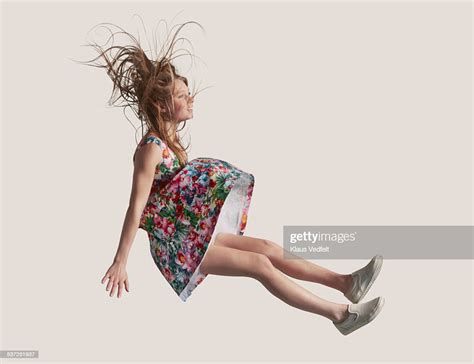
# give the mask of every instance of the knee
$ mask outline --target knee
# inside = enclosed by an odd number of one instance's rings
[[[220,242],[222,238],[222,234],[224,233],[220,232],[216,234],[215,240],[215,244],[218,245]]]
[[[255,278],[259,280],[263,280],[267,279],[274,274],[275,268],[271,262],[271,261],[266,255],[262,254],[255,254],[253,263],[255,268]]]
[[[272,241],[266,239],[262,239],[262,243],[265,255],[270,256],[279,256],[281,252],[281,248],[279,245]]]

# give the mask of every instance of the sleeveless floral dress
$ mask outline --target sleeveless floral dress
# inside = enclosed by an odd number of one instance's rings
[[[191,160],[181,168],[177,157],[164,141],[153,135],[148,135],[142,139],[137,148],[149,143],[157,143],[162,153],[162,161],[156,168],[154,179],[147,202],[141,216],[139,227],[147,232],[152,257],[159,270],[184,303],[207,275],[200,272],[200,265],[210,246],[219,232],[223,232],[243,235],[245,228],[255,180],[253,175],[245,172],[225,161],[213,158],[202,157]]]

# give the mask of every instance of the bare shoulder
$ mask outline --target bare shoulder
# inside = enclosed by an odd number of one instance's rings
[[[144,167],[148,166],[149,168],[154,167],[161,163],[163,158],[163,150],[161,140],[157,137],[153,135],[149,135],[144,137],[144,138],[139,144],[136,151],[135,150],[134,161],[135,165]]]

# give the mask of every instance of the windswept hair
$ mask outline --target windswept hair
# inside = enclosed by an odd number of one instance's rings
[[[137,39],[132,35],[121,28],[110,23],[101,23],[96,26],[102,26],[108,29],[111,34],[106,44],[118,34],[124,34],[130,38],[132,44],[121,46],[112,45],[104,50],[95,42],[87,44],[97,50],[98,56],[87,62],[80,62],[94,67],[105,68],[108,76],[113,80],[112,94],[108,102],[110,106],[120,100],[120,104],[114,105],[125,108],[130,107],[141,123],[142,127],[146,126],[146,133],[152,132],[158,135],[172,150],[178,158],[181,166],[185,165],[188,160],[186,151],[189,145],[185,149],[181,143],[178,132],[186,126],[185,120],[181,129],[177,130],[178,121],[173,119],[174,110],[173,105],[173,93],[176,79],[182,80],[189,87],[187,78],[179,74],[172,61],[176,58],[183,55],[194,56],[185,49],[175,49],[177,42],[187,39],[177,35],[186,24],[196,24],[204,31],[203,27],[195,21],[189,21],[175,26],[171,29],[177,28],[173,33],[169,33],[167,38],[157,56],[149,58]],[[173,141],[166,130],[165,122],[171,122],[172,129],[176,134]],[[119,30],[114,33],[106,25],[116,26]],[[91,63],[100,58],[104,59],[105,64]],[[192,98],[199,92],[194,89],[191,93]],[[160,111],[159,105],[163,106],[164,111]],[[185,54],[176,54],[182,50]]]

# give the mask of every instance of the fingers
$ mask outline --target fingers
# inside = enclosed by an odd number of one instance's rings
[[[109,277],[109,281],[106,287],[106,291],[109,291],[110,288],[113,287],[113,278],[111,277]]]
[[[109,291],[111,288],[109,296],[112,297],[117,289],[117,298],[121,298],[123,291],[124,286],[126,290],[128,293],[129,291],[129,284],[128,279],[123,282],[119,281],[116,281],[112,278],[110,278],[108,283],[106,287],[106,291]]]
[[[116,282],[111,280],[111,288],[110,295],[108,296],[112,297],[115,291],[116,286]]]
[[[120,298],[122,294],[123,284],[122,282],[118,282],[118,291],[117,298]]]
[[[114,295],[115,287],[115,283],[112,278],[109,282],[108,286],[107,284],[107,290],[106,288],[107,292],[110,288],[110,292],[109,297],[112,297],[113,293]]]
[[[101,284],[103,284],[104,283],[106,279],[110,277],[109,272],[107,272],[103,278],[102,277]]]
[[[108,282],[106,287],[106,291],[110,291],[109,297],[112,297],[117,289],[117,298],[122,297],[124,287],[126,291],[129,292],[129,283],[128,278],[126,274],[119,274],[116,272],[109,270],[101,280],[102,285],[108,278]]]

